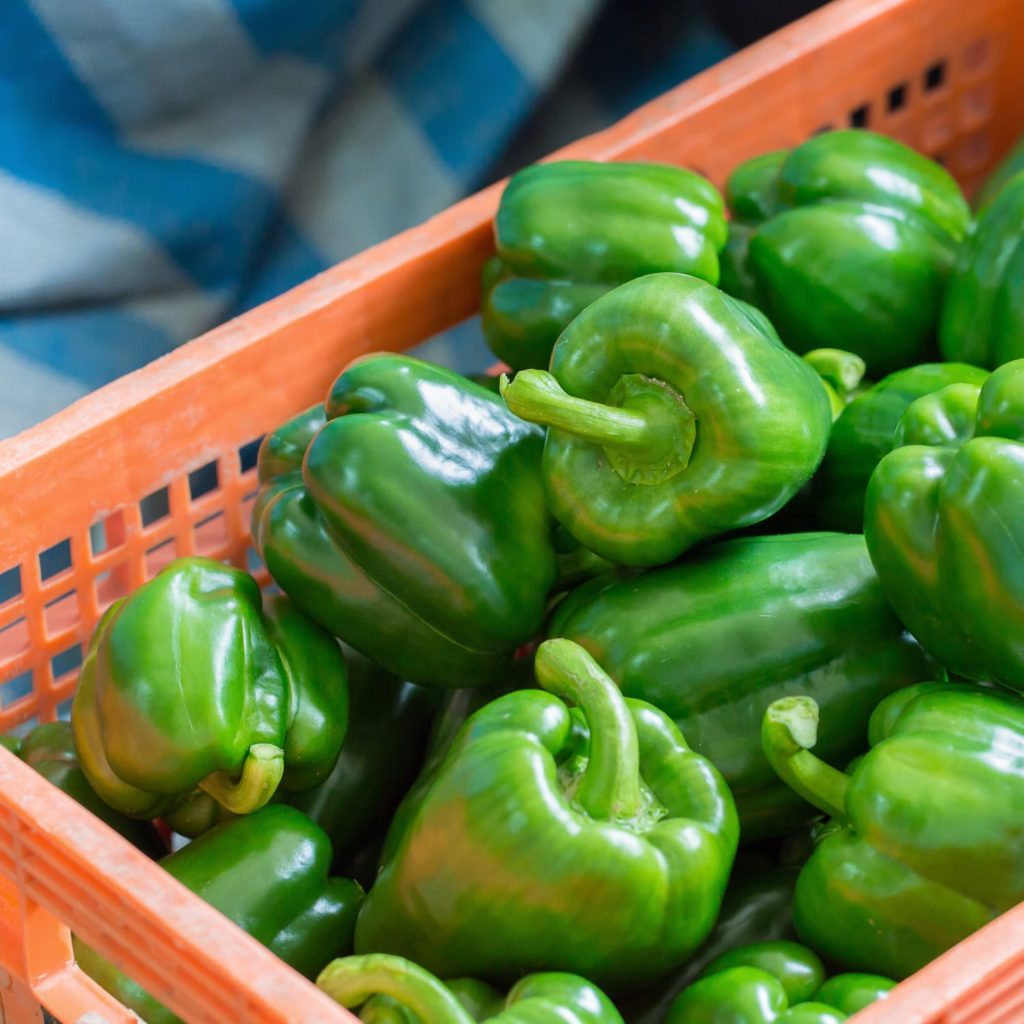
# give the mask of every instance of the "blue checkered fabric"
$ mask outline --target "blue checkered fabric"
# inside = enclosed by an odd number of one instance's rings
[[[698,19],[657,62],[623,50],[637,26],[601,31],[602,44],[619,52],[581,60],[579,45],[602,12],[602,0],[158,0],[5,0],[0,7],[0,437],[12,435],[91,390],[385,237],[417,223],[493,177],[498,159],[529,125],[533,144],[526,158],[598,127],[730,51],[726,41]],[[469,370],[486,361],[477,328],[471,323],[425,346],[424,354]]]

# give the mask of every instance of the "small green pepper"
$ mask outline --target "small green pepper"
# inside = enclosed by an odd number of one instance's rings
[[[622,1017],[602,991],[581,976],[557,972],[535,973],[519,979],[503,1000],[498,991],[471,979],[459,979],[445,983],[411,961],[384,953],[342,958],[325,967],[316,984],[340,1004],[351,1009],[361,1009],[360,1020],[379,1024],[524,1024],[556,1021],[562,1024],[622,1024]],[[381,999],[388,1000],[382,1012]]]
[[[685,168],[647,163],[563,161],[534,165],[514,174],[504,191],[495,220],[496,257],[485,266],[483,277],[482,316],[484,332],[491,349],[513,369],[546,368],[556,339],[576,315],[611,288],[639,276],[665,270],[694,275],[715,284],[719,275],[718,253],[726,241],[723,198],[707,180]]]
[[[174,829],[195,835],[189,823],[213,824],[217,814],[196,812],[196,789],[202,801],[235,814],[248,814],[269,802],[279,785],[286,791],[313,787],[329,775],[341,748],[347,721],[347,686],[344,660],[335,640],[281,596],[263,600],[258,584],[249,574],[208,559],[182,557],[129,596],[115,603],[100,620],[88,647],[72,709],[74,740],[85,776],[102,799],[119,812],[135,818],[165,817]]]

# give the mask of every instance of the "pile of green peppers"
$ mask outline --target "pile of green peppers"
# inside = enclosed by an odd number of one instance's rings
[[[273,592],[244,570],[198,557],[181,558],[105,611],[86,649],[70,719],[4,741],[5,747],[368,1024],[838,1024],[878,1000],[900,998],[896,985],[1024,898],[1024,242],[1024,172],[1000,174],[976,215],[946,170],[892,139],[858,130],[823,133],[788,151],[758,155],[732,172],[723,195],[691,170],[651,164],[547,163],[512,177],[495,218],[496,255],[482,272],[483,333],[509,373],[478,381],[403,354],[366,355],[342,371],[323,401],[282,425],[262,442],[251,532]],[[79,965],[148,1024],[173,1024],[177,1016],[77,937]]]

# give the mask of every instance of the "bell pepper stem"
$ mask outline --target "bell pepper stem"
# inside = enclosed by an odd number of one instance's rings
[[[838,820],[846,820],[846,793],[850,778],[810,752],[816,742],[819,711],[816,702],[810,698],[799,696],[774,701],[767,709],[762,721],[762,746],[767,759],[776,773],[793,791],[823,812]]]
[[[568,589],[574,587],[580,583],[614,569],[614,564],[586,548],[578,547],[573,552],[559,553],[556,557],[557,589]]]
[[[602,446],[615,470],[627,481],[646,484],[658,483],[679,473],[688,465],[696,440],[696,418],[680,394],[664,382],[638,374],[623,375],[610,391],[607,404],[569,396],[550,372],[532,369],[520,371],[511,382],[506,374],[500,378],[499,389],[509,409],[522,419],[564,432],[576,438]]]
[[[848,395],[860,385],[866,371],[866,363],[861,357],[853,353],[838,349],[823,348],[807,352],[803,357],[826,383],[830,384],[841,396]]]
[[[627,820],[638,814],[642,806],[639,763],[639,746],[635,723],[624,698],[617,686],[585,649],[570,640],[557,638],[546,641],[539,646],[535,660],[536,678],[541,687],[580,709],[586,720],[590,735],[588,760],[576,796],[583,809],[594,818],[608,820]]]
[[[419,966],[401,957],[387,954],[365,954],[336,959],[321,972],[316,981],[317,986],[342,1006],[356,1010],[376,995],[387,995],[413,1014],[421,1024],[475,1024],[455,996],[434,976]]]
[[[258,743],[251,746],[242,768],[241,776],[237,780],[225,772],[215,772],[199,783],[200,787],[230,812],[241,815],[252,813],[267,804],[275,792],[282,778],[284,766],[284,756],[281,748],[270,744]]]

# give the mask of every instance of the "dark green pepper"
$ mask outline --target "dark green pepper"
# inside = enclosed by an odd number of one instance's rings
[[[334,869],[340,873],[356,875],[353,858],[366,846],[381,841],[396,808],[420,771],[425,756],[427,741],[438,704],[437,692],[398,680],[351,649],[345,652],[349,678],[349,710],[348,731],[337,762],[330,776],[319,787],[287,796],[287,802],[303,811],[329,834],[334,852]]]
[[[847,776],[813,755],[819,714],[813,699],[792,696],[772,704],[764,718],[763,749],[777,772],[794,790],[840,824],[820,842],[799,875],[794,904],[795,923],[800,937],[823,955],[849,968],[904,978],[1024,898],[1024,854],[1019,839],[1024,821],[1024,768],[1014,752],[1024,748],[1024,706],[1017,696],[960,682],[923,683],[889,696],[873,713],[870,726],[871,749]]]
[[[554,515],[584,547],[618,564],[638,566],[666,563],[705,538],[763,520],[783,506],[810,477],[823,457],[831,424],[830,402],[814,370],[782,345],[757,314],[704,281],[677,274],[654,274],[626,283],[587,308],[561,335],[552,356],[551,373],[527,369],[502,389],[507,404],[518,415],[549,427],[543,461],[545,487]]]
[[[940,345],[945,359],[963,361],[991,368],[1024,357],[1024,171],[1007,182],[982,214],[972,235],[961,248],[946,290],[940,325]]]
[[[831,1024],[838,1024],[873,1002],[885,998],[896,983],[881,976],[857,974],[839,975],[826,982],[824,965],[812,950],[793,942],[778,941],[761,943],[731,950],[708,965],[700,979],[682,992],[671,1005],[665,1019],[666,1024]]]
[[[797,939],[792,920],[792,901],[799,868],[793,865],[783,866],[763,863],[763,859],[742,850],[732,874],[715,927],[702,947],[672,980],[617,1002],[627,1024],[662,1024],[669,1005],[680,991],[698,979],[708,965],[721,955],[737,947],[754,943]]]
[[[915,366],[890,374],[861,394],[853,397],[833,425],[826,455],[811,484],[814,515],[821,528],[851,532],[862,532],[864,517],[864,498],[871,475],[878,462],[892,450],[896,429],[902,415],[914,400],[955,383],[982,384],[988,375],[983,369],[961,363],[934,363]]]
[[[482,318],[485,335],[492,350],[513,369],[547,368],[553,345],[564,328],[587,306],[611,288],[639,276],[661,271],[673,271],[692,275],[716,284],[719,276],[718,254],[727,239],[723,200],[715,188],[703,177],[683,168],[666,165],[564,161],[532,165],[513,176],[504,190],[495,221],[496,257],[486,265],[483,275]]]
[[[586,979],[572,974],[551,972],[531,974],[519,980],[504,999],[491,987],[464,979],[444,983],[418,965],[400,957],[382,954],[346,957],[328,965],[317,980],[317,985],[344,1007],[362,1010],[359,1018],[365,1022],[403,1024],[526,1024],[550,1021],[562,1024],[622,1024],[621,1016],[604,993]],[[389,1001],[381,1013],[381,999]]]
[[[1024,691],[1024,537],[1024,358],[995,369],[981,387],[959,383],[917,400],[904,413],[896,432],[896,449],[879,462],[868,487],[865,511],[865,533],[871,557],[884,590],[909,630],[949,671],[972,679],[994,681]]]
[[[80,765],[69,722],[58,721],[37,726],[21,740],[12,736],[0,736],[0,744],[20,757],[24,762],[147,855],[154,858],[163,856],[167,851],[152,824],[130,818],[116,811],[103,801],[89,783]]]
[[[586,652],[566,639],[541,643],[535,659],[536,681],[547,691],[514,692],[485,706],[466,722],[366,902],[357,926],[356,952],[388,952],[406,956],[442,976],[470,975],[494,982],[511,980],[539,965],[581,973],[603,987],[637,988],[667,974],[699,947],[713,927],[735,853],[738,830],[732,798],[716,769],[689,749],[673,723],[649,704],[628,700]],[[584,750],[567,704],[577,705],[589,738]]]
[[[253,512],[253,540],[276,582],[307,614],[376,663],[412,682],[452,687],[482,684],[503,674],[517,647],[533,638],[542,624],[548,594],[556,575],[552,528],[540,480],[541,433],[509,413],[497,396],[451,371],[407,356],[377,355],[357,361],[335,381],[325,411],[310,410],[266,439],[260,453],[261,492]]]
[[[187,846],[161,860],[159,865],[186,887],[237,924],[297,971],[312,979],[331,959],[351,952],[355,923],[364,896],[360,886],[348,879],[328,876],[332,854],[326,834],[295,808],[273,804],[256,813],[218,825]],[[76,939],[75,950],[78,966],[148,1024],[179,1024],[179,1018],[96,952]]]
[[[86,778],[103,800],[126,816],[141,818],[164,817],[175,830],[195,835],[194,823],[213,824],[217,815],[196,813],[196,789],[202,791],[202,801],[235,814],[247,814],[263,806],[279,788],[296,791],[312,787],[327,777],[335,764],[347,727],[347,689],[345,663],[335,640],[281,596],[263,600],[258,584],[248,573],[208,559],[182,557],[128,597],[116,602],[101,619],[88,646],[72,710],[74,740]]]
[[[787,345],[799,352],[837,344],[862,356],[875,376],[922,360],[932,344],[946,276],[970,223],[970,211],[954,179],[941,166],[890,138],[867,131],[847,130],[817,135],[786,154],[768,154],[752,167],[743,164],[733,172],[726,190],[739,225],[726,284],[743,297],[758,304],[769,315]]]
[[[918,646],[906,637],[879,584],[861,535],[794,534],[733,540],[703,548],[679,564],[633,576],[606,576],[578,589],[557,606],[548,629],[551,635],[568,637],[585,647],[629,696],[649,701],[673,718],[695,750],[712,760],[729,783],[739,810],[743,841],[783,834],[807,819],[811,811],[777,781],[760,748],[761,717],[772,699],[795,692],[813,695],[828,711],[820,748],[825,759],[842,767],[866,746],[867,723],[872,707],[891,691],[934,675],[934,668]]]

